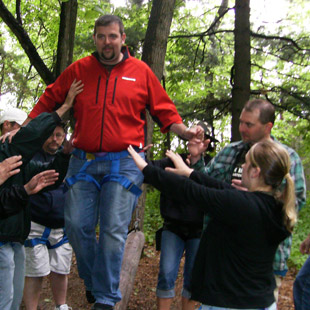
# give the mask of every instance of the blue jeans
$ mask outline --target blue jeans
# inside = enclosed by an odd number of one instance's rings
[[[168,230],[164,230],[162,233],[161,245],[160,266],[156,295],[160,298],[173,298],[175,295],[174,287],[178,272],[181,259],[185,250],[185,262],[183,276],[183,287],[182,296],[190,299],[191,296],[190,291],[191,274],[194,262],[199,245],[200,239],[196,238],[190,239],[185,241],[176,234]]]
[[[14,242],[8,242],[0,246],[0,310],[19,310],[22,299],[23,294],[24,282],[24,276],[25,254],[24,247],[22,244]]]
[[[306,310],[310,309],[310,257],[308,257],[307,261],[306,261],[301,269],[297,275],[293,286],[293,291],[295,310]]]
[[[203,305],[197,310],[237,310],[239,309],[231,308],[217,307],[213,306]],[[272,305],[266,308],[247,309],[241,309],[244,310],[275,310],[277,309],[276,304],[277,303],[273,303]]]
[[[79,181],[71,186],[66,195],[65,210],[65,223],[67,235],[76,255],[79,274],[83,280],[87,290],[91,290],[97,302],[112,305],[121,300],[121,294],[119,288],[120,273],[123,256],[124,248],[127,237],[128,228],[135,205],[137,200],[137,196],[126,190],[123,186],[116,182],[110,182],[104,183],[100,191],[96,187],[93,183],[83,181]],[[125,176],[138,186],[141,186],[143,179],[143,175],[136,166],[130,155],[120,160],[119,173]],[[111,166],[111,161],[95,161],[87,168],[86,172],[93,176],[99,183],[105,174],[109,174]],[[85,161],[72,156],[68,170],[67,177],[77,174]],[[96,226],[99,220],[100,225],[99,240],[96,237]],[[139,154],[144,157],[144,153]]]

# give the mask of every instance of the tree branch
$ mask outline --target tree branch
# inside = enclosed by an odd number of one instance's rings
[[[24,28],[22,26],[14,17],[4,4],[2,0],[0,0],[0,16],[5,23],[10,29],[14,33],[22,47],[25,51],[30,61],[36,69],[46,84],[50,84],[54,81],[54,77],[51,71],[47,67],[38,53],[36,49]]]
[[[16,0],[16,18],[19,24],[22,25],[22,22],[20,10],[21,6],[20,3],[21,5],[21,0]]]

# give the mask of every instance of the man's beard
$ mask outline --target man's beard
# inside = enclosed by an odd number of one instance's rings
[[[110,57],[106,57],[104,54],[104,53],[103,51],[100,55],[100,58],[106,61],[109,61],[114,59],[115,57],[115,53],[113,52]]]

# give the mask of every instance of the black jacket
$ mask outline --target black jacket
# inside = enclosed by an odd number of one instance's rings
[[[229,184],[218,181],[202,173],[194,171],[188,179],[147,165],[144,169],[145,182],[151,184],[164,193],[169,195],[174,199],[187,203],[195,204],[210,215],[212,219],[203,234],[193,269],[191,293],[192,299],[208,305],[220,307],[244,309],[249,308],[264,308],[270,306],[274,301],[274,293],[275,283],[273,271],[273,261],[278,244],[290,234],[282,223],[282,204],[276,201],[273,196],[260,192],[249,192],[233,189]]]
[[[51,190],[47,191],[40,192],[34,195],[30,196],[31,217],[31,221],[50,228],[64,228],[64,204],[65,200],[64,191],[64,182],[59,187]],[[47,153],[42,150],[40,150],[33,158],[32,160],[38,162],[45,163],[49,163],[53,161],[56,155]]]
[[[187,203],[172,199],[169,194],[165,194],[161,193],[160,198],[160,212],[165,221],[169,222],[173,222],[177,221],[179,223],[188,224],[192,224],[201,229],[202,228],[204,212],[198,207],[191,203]],[[160,160],[151,161],[152,165],[157,167],[163,169],[167,167],[174,167],[173,162],[168,158],[164,158]],[[187,154],[179,154],[185,162]]]
[[[11,144],[7,141],[0,145],[0,161],[14,155],[22,155],[22,164],[20,173],[13,176],[0,186],[0,193],[2,209],[7,210],[9,205],[12,204],[12,197],[8,193],[13,186],[22,186],[28,182],[33,176],[42,171],[48,169],[55,169],[60,173],[59,178],[54,187],[59,186],[66,174],[70,156],[62,153],[58,154],[53,162],[47,165],[33,162],[31,160],[35,153],[40,150],[45,141],[53,132],[56,126],[61,120],[54,111],[53,113],[43,113],[34,119],[26,126],[21,128],[13,138]],[[15,212],[17,208],[21,208],[19,212],[12,215],[0,219],[0,242],[17,242],[24,243],[30,231],[30,210],[27,202],[25,204],[26,197],[24,192],[21,206],[14,206]]]

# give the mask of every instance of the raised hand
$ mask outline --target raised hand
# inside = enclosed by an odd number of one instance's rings
[[[13,156],[8,158],[4,160],[0,163],[0,185],[4,183],[8,178],[20,172],[20,170],[18,167],[22,165],[22,161],[21,160],[22,156],[20,155],[16,156]]]
[[[129,153],[132,157],[134,161],[141,172],[147,165],[148,165],[146,161],[142,158],[141,157],[134,149],[131,145],[127,148],[127,149]]]
[[[82,81],[76,81],[76,79],[75,78],[71,85],[68,93],[64,103],[56,110],[56,112],[59,116],[59,117],[63,118],[67,111],[69,111],[73,106],[75,97],[80,93],[83,91],[84,84],[82,84]]]
[[[84,84],[83,84],[81,80],[77,82],[75,78],[71,85],[68,93],[64,104],[67,104],[71,106],[72,108],[74,100],[77,95],[83,91]]]
[[[34,176],[28,183],[24,185],[24,187],[28,195],[32,195],[35,194],[44,188],[48,186],[52,185],[57,181],[59,174],[54,170],[46,170]]]
[[[189,177],[193,170],[194,169],[189,168],[184,162],[181,156],[180,155],[175,153],[170,150],[169,149],[166,153],[167,157],[168,157],[173,161],[175,168],[167,167],[164,169],[167,171],[172,172],[176,174],[185,176]]]
[[[190,158],[190,162],[192,165],[194,164],[200,159],[202,155],[207,149],[210,142],[210,139],[205,140],[201,140],[194,138],[189,140],[187,145],[188,151],[190,155],[189,160]]]
[[[21,128],[17,128],[17,129],[12,130],[1,136],[0,137],[0,142],[3,143],[4,143],[7,138],[8,138],[8,142],[11,143],[12,139],[15,135],[20,129]]]
[[[198,125],[199,126],[194,126],[186,129],[183,136],[188,140],[195,139],[196,139],[198,143],[198,141],[203,141],[204,139],[204,131],[202,127]]]

